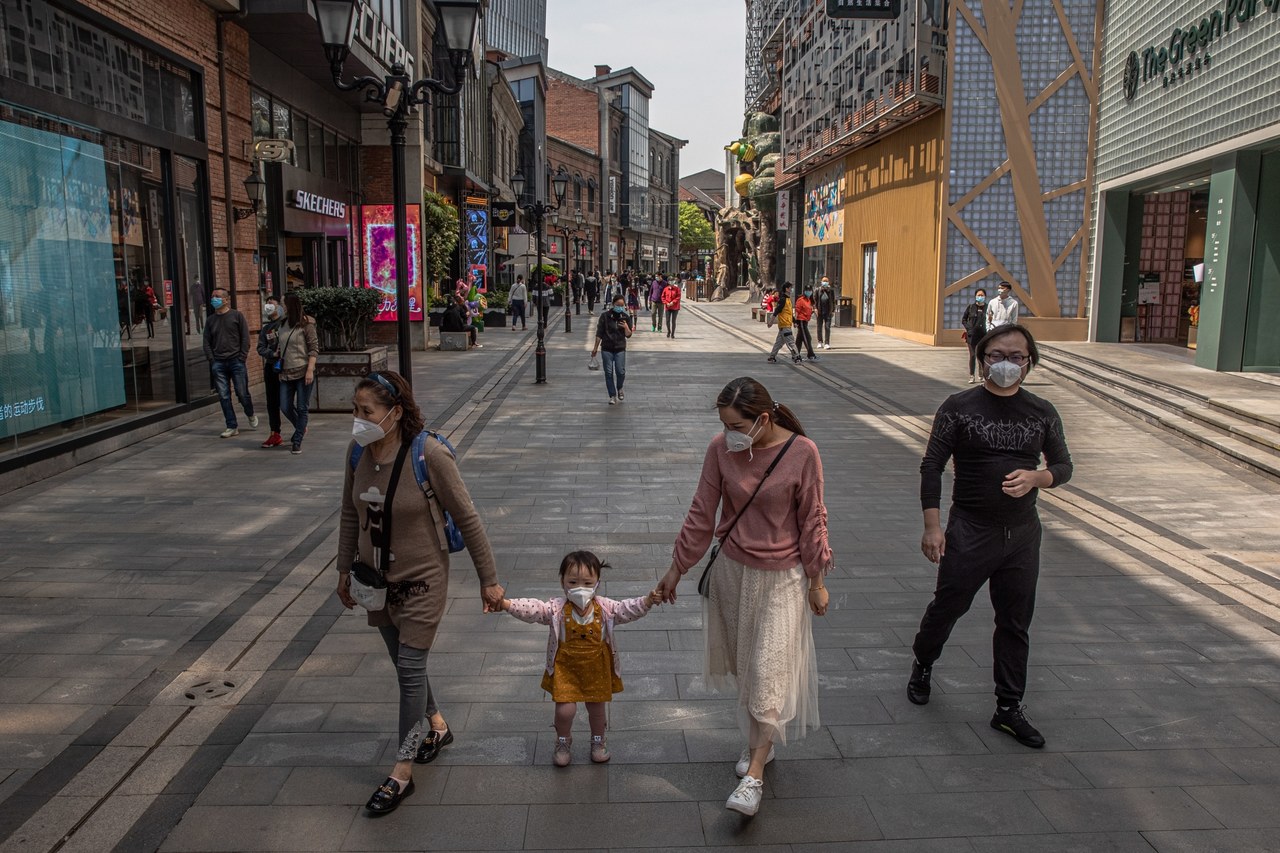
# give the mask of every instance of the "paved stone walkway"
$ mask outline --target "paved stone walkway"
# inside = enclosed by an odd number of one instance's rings
[[[590,547],[611,561],[604,592],[619,597],[648,591],[665,568],[709,439],[719,427],[710,403],[727,380],[750,373],[795,409],[823,451],[836,571],[831,612],[816,622],[824,727],[770,764],[761,814],[750,822],[723,810],[739,746],[731,703],[701,685],[701,611],[690,580],[679,601],[619,630],[626,690],[611,706],[610,765],[586,763],[584,718],[573,767],[551,767],[551,705],[537,687],[545,651],[544,629],[480,612],[477,583],[465,554],[453,566],[449,611],[429,661],[433,685],[458,740],[417,776],[418,790],[394,816],[371,821],[359,809],[392,760],[395,678],[375,633],[332,599],[333,531],[348,417],[316,417],[303,457],[258,450],[252,433],[220,442],[214,417],[3,498],[0,507],[0,794],[0,850],[465,850],[749,847],[769,851],[1259,851],[1276,849],[1280,785],[1279,488],[1042,377],[1032,385],[1062,411],[1077,466],[1075,481],[1043,501],[1046,537],[1027,703],[1050,746],[1033,752],[990,730],[990,607],[980,597],[936,668],[934,701],[919,709],[903,695],[911,635],[932,589],[933,569],[919,554],[918,463],[931,414],[945,396],[964,386],[964,355],[841,328],[817,365],[767,365],[759,346],[773,335],[741,305],[692,305],[683,311],[675,341],[643,330],[632,340],[625,404],[608,407],[600,374],[587,371],[588,317],[567,337],[553,319],[547,385],[533,385],[529,334],[489,329],[483,351],[418,354],[417,381],[431,419],[460,441],[463,470],[489,528],[509,595],[553,595],[557,560],[569,548]],[[226,693],[206,703],[183,694]]]

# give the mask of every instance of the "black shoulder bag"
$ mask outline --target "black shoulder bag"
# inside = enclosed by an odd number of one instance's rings
[[[390,569],[392,506],[399,478],[410,447],[409,443],[401,443],[390,477],[387,493],[382,505],[382,524],[381,537],[383,544],[378,550],[378,566],[374,567],[357,559],[351,566],[351,582],[350,587],[352,596],[365,610],[378,611],[385,607],[388,585],[387,577]]]
[[[798,435],[793,433],[777,456],[768,467],[746,503],[734,518],[729,528],[726,532],[712,548],[705,568],[698,583],[698,591],[701,596],[709,597],[710,572],[713,565],[723,544],[732,533],[738,522],[745,513],[765,482],[785,455]]]

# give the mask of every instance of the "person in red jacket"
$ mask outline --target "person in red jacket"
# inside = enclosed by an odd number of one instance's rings
[[[677,318],[681,305],[682,291],[676,280],[672,280],[663,290],[661,300],[665,310],[667,329],[667,337],[674,338]]]
[[[807,350],[809,360],[819,360],[815,354],[811,334],[809,328],[809,322],[812,317],[814,308],[812,300],[812,288],[807,288],[795,301],[795,320],[797,348],[803,345]]]

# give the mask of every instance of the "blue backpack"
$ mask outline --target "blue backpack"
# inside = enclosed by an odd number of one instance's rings
[[[456,460],[456,450],[446,438],[430,430],[424,430],[414,439],[410,454],[416,480],[426,496],[442,540],[446,544],[450,554],[462,551],[465,547],[463,535],[456,525],[450,513],[440,504],[439,499],[431,486],[425,458],[426,438],[430,436],[443,445]],[[354,471],[365,449],[356,443],[351,450],[350,467]]]

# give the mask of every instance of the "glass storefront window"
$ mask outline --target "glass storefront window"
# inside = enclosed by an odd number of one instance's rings
[[[339,154],[336,134],[328,130],[324,130],[325,152],[325,156],[324,177],[334,180],[337,180]]]
[[[164,153],[157,148],[0,104],[0,189],[6,201],[0,208],[0,455],[63,439],[69,433],[175,403],[180,397],[175,386],[175,353],[183,353],[183,282],[173,280],[166,229],[173,212],[167,196]],[[203,271],[208,265],[207,226],[201,218],[196,228],[183,228],[182,254]],[[200,186],[204,164],[174,158],[174,179]],[[196,193],[196,211],[203,218],[208,193]]]
[[[306,170],[310,169],[309,149],[309,121],[304,115],[296,114],[293,116],[294,124],[295,164],[300,168]]]
[[[1280,290],[1280,165],[1280,153],[1271,153],[1262,157],[1253,261],[1245,326],[1243,364],[1245,371],[1280,372]]]
[[[262,93],[256,91],[251,93],[252,132],[255,139],[270,138],[272,134],[272,126],[271,103],[269,97]]]

